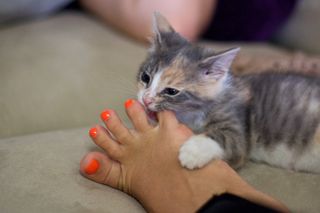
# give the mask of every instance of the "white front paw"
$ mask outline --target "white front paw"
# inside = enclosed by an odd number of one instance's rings
[[[182,166],[187,168],[190,169],[200,168],[202,167],[213,159],[222,159],[224,154],[224,151],[216,141],[204,135],[195,135],[191,137],[181,146],[179,153],[179,159]]]

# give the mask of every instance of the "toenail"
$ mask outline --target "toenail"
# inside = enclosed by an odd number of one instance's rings
[[[96,138],[97,134],[97,128],[93,127],[95,128],[91,128],[89,131],[89,135],[93,138]]]
[[[129,108],[134,102],[134,100],[132,99],[128,99],[125,103],[125,108]]]
[[[86,174],[91,175],[96,173],[99,168],[99,166],[100,166],[98,161],[96,159],[92,159],[87,165],[85,169]]]
[[[109,120],[110,116],[110,112],[111,111],[107,110],[103,112],[102,112],[100,116],[103,121],[105,121]]]

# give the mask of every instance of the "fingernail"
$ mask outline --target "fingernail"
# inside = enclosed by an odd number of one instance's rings
[[[134,102],[134,100],[132,99],[128,99],[125,103],[125,108],[129,108]]]
[[[93,127],[95,128],[91,128],[89,131],[89,135],[93,138],[96,138],[97,134],[97,128]]]
[[[85,169],[86,174],[91,175],[96,173],[99,168],[99,166],[100,166],[98,161],[96,159],[92,159],[87,165]]]
[[[100,116],[103,121],[105,121],[109,120],[110,116],[110,111],[106,110],[107,111],[102,112]]]

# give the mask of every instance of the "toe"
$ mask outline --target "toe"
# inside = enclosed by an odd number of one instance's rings
[[[140,131],[144,131],[149,130],[153,127],[149,124],[147,115],[143,107],[139,102],[132,99],[128,99],[125,103],[125,106],[127,114],[136,130]]]
[[[114,140],[113,140],[111,136],[106,129],[101,126],[97,125],[97,126],[90,129],[89,134],[96,145],[97,145],[107,152],[108,155],[112,158],[118,160],[122,155],[122,149],[120,144]]]
[[[92,152],[88,154],[81,160],[80,167],[80,173],[84,176],[96,182],[108,185],[114,188],[120,189],[119,188],[119,184],[121,181],[121,173],[120,164],[117,162],[112,160],[107,156],[101,153],[97,152]]]
[[[172,111],[160,111],[159,113],[158,111],[159,126],[166,129],[174,129],[179,125],[179,121],[177,119],[175,115]]]
[[[127,139],[131,138],[131,134],[129,130],[121,121],[117,114],[112,110],[105,110],[105,111],[101,113],[101,118],[105,124],[107,128],[111,133],[117,140],[120,143],[124,143],[128,140]]]

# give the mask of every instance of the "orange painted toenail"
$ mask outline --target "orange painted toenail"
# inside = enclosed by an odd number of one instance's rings
[[[134,102],[134,100],[132,99],[128,99],[125,103],[125,108],[129,108]]]
[[[111,111],[107,110],[103,112],[102,112],[100,116],[103,121],[105,121],[109,120],[110,116],[110,112]]]
[[[99,166],[100,166],[98,161],[96,159],[92,159],[87,165],[85,169],[86,174],[91,175],[96,173],[99,168]]]
[[[91,128],[89,131],[89,135],[93,138],[96,138],[97,134],[97,128],[93,127],[95,128]]]

